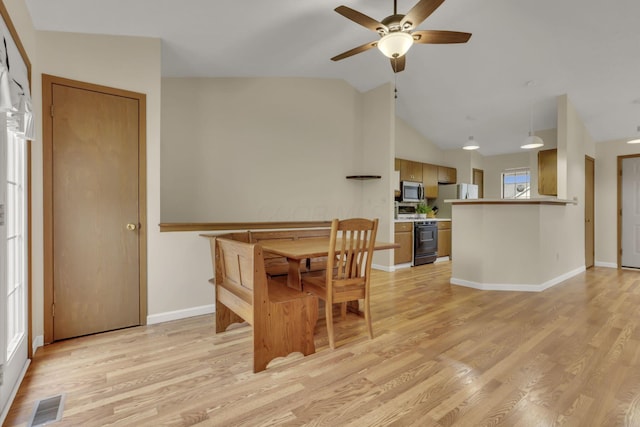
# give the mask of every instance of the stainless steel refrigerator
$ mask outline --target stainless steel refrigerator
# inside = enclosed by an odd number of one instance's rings
[[[445,203],[444,200],[455,199],[478,199],[478,185],[465,183],[460,183],[458,184],[453,184],[439,185],[438,196],[433,205],[438,207],[437,217],[442,218],[451,218],[451,203]]]

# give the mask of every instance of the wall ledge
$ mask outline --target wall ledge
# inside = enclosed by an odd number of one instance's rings
[[[205,231],[216,231],[270,229],[303,228],[312,228],[331,227],[331,221],[293,221],[289,222],[228,222],[206,223],[159,223],[160,232]]]

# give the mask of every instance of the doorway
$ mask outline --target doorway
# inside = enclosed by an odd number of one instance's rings
[[[43,134],[44,156],[44,208],[45,292],[44,297],[45,343],[142,324],[146,323],[146,260],[145,121],[146,95],[47,75],[43,75]]]
[[[618,267],[640,268],[640,209],[638,208],[640,205],[640,156],[636,155],[618,157],[618,210],[619,214],[618,223],[618,243],[619,247],[618,256]]]
[[[594,159],[588,156],[585,156],[585,268],[590,268],[594,266],[595,250],[594,240],[595,228],[594,219],[595,221],[595,215],[594,211],[595,207],[594,201],[595,197],[595,169],[594,167],[595,163]]]
[[[484,196],[484,171],[480,169],[473,168],[472,171],[472,184],[474,184],[478,185],[478,198],[482,199]]]

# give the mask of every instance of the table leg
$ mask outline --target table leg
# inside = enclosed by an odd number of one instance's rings
[[[292,259],[288,259],[289,267],[287,278],[287,286],[294,289],[302,291],[301,279],[300,266],[300,260]]]

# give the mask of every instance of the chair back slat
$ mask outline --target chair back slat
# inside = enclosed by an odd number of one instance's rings
[[[332,237],[335,233],[336,240],[330,242],[330,250],[334,249],[329,255],[329,259],[334,261],[334,265],[336,268],[334,278],[339,279],[357,278],[366,276],[368,265],[370,266],[371,256],[375,242],[375,238],[377,230],[377,220],[370,220],[358,218],[339,221],[336,219],[332,225]],[[340,234],[339,246],[335,247],[338,240],[338,231]],[[334,234],[333,227],[335,222],[335,232]]]

